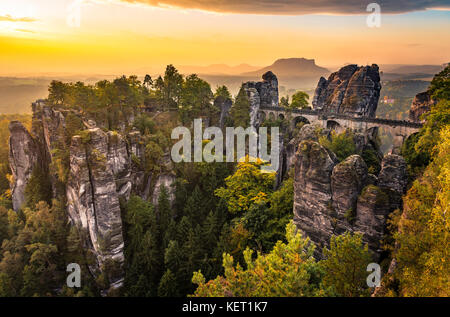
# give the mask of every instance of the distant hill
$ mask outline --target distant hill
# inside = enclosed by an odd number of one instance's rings
[[[255,76],[259,77],[266,72],[270,70],[274,73],[280,78],[303,77],[313,77],[319,79],[320,76],[326,76],[330,73],[328,69],[321,67],[316,65],[314,59],[297,58],[290,58],[286,59],[279,59],[274,62],[271,66],[265,67],[256,71],[248,72],[241,75],[248,76]]]
[[[433,75],[440,72],[444,67],[443,65],[401,65],[393,64],[391,65],[382,65],[381,64],[380,69],[385,72],[399,74],[431,74]]]

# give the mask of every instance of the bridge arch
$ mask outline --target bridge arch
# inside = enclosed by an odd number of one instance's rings
[[[268,118],[270,119],[268,120],[274,121],[275,120],[275,116],[274,112],[269,112]]]
[[[337,121],[333,120],[328,120],[326,124],[327,129],[334,130],[337,132],[340,130],[341,130],[341,126]]]
[[[293,126],[291,127],[295,128],[297,127],[299,123],[305,124],[309,124],[311,123],[306,117],[302,116],[297,116],[293,118],[292,123]]]
[[[419,135],[419,132],[414,132],[404,137],[402,144],[400,146],[399,151],[401,151],[401,146],[402,148],[403,144],[408,147],[411,143],[414,144],[415,144],[416,139]]]
[[[264,122],[266,119],[266,113],[267,112],[261,111],[259,115],[260,122]]]
[[[281,113],[278,114],[278,119],[283,120],[285,119],[285,116]]]

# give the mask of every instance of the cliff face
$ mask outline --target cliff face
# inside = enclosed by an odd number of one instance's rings
[[[250,104],[250,126],[258,127],[260,123],[259,120],[259,111],[260,107],[278,107],[279,103],[278,88],[278,80],[276,76],[270,71],[262,75],[263,81],[261,82],[248,82],[243,84],[243,88],[244,88],[247,94]]]
[[[436,101],[431,98],[430,94],[427,90],[426,92],[423,92],[416,95],[412,103],[411,108],[409,114],[409,119],[412,121],[418,122],[422,122],[425,121],[421,119],[421,116],[426,113],[427,113],[431,110],[431,106],[435,105]]]
[[[381,255],[380,240],[384,237],[387,217],[394,210],[401,207],[401,195],[405,192],[407,179],[405,162],[403,158],[397,155],[388,155],[383,158],[382,167],[378,177],[369,173],[366,164],[360,155],[353,155],[338,163],[334,155],[314,140],[304,140],[299,144],[295,159],[294,198],[294,222],[300,230],[306,234],[317,246],[316,256],[320,258],[322,248],[328,246],[331,236],[341,234],[347,231],[363,233],[363,239],[376,256]]]
[[[169,191],[169,198],[173,198],[172,185],[175,178],[171,175],[146,175],[137,162],[144,162],[144,151],[139,131],[133,129],[130,133],[104,132],[96,123],[74,110],[57,110],[41,104],[33,104],[32,134],[28,132],[19,122],[11,122],[10,127],[11,136],[9,161],[13,173],[12,196],[14,210],[19,210],[25,202],[25,188],[35,167],[39,166],[50,176],[53,192],[53,198],[65,197],[70,222],[78,228],[88,249],[95,255],[96,261],[89,268],[94,275],[99,273],[106,262],[115,265],[117,274],[111,278],[111,287],[117,287],[121,285],[123,278],[121,273],[124,260],[124,244],[121,212],[119,200],[127,201],[132,193],[139,195],[145,199],[156,201],[162,185],[166,186]],[[54,166],[61,161],[61,152],[67,153],[68,159],[66,164],[67,174],[61,173]]]
[[[331,236],[334,230],[332,220],[329,214],[331,210],[332,195],[331,186],[331,175],[334,167],[338,161],[323,147],[317,142],[308,140],[300,142],[296,156],[294,183],[294,222],[318,247],[319,251],[326,241],[325,238]]]
[[[88,234],[88,242],[98,261],[97,265],[98,269],[107,259],[115,261],[120,267],[124,260],[123,249],[124,245],[122,233],[122,225],[119,201],[119,195],[128,197],[131,187],[131,182],[125,178],[130,175],[129,162],[125,144],[119,135],[112,137],[98,128],[94,128],[86,131],[83,137],[77,135],[73,137],[70,149],[70,171],[67,189],[68,212],[71,220]]]
[[[314,109],[321,110],[331,113],[345,114],[355,116],[374,117],[376,112],[381,88],[379,70],[377,65],[359,67],[356,65],[348,65],[336,72],[331,74],[327,80],[321,76],[312,103]]]
[[[229,98],[225,98],[221,96],[218,96],[214,101],[214,106],[218,109],[220,109],[219,128],[224,129],[226,122],[227,117],[229,116],[229,112],[231,108],[233,103],[231,99]]]
[[[13,181],[11,189],[13,209],[17,210],[21,208],[25,201],[25,188],[31,176],[33,170],[40,161],[39,148],[37,143],[24,126],[19,121],[12,121],[9,126],[10,134],[10,138],[9,145],[10,143],[9,162],[13,177]]]

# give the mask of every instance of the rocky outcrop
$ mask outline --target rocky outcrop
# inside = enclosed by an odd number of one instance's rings
[[[416,95],[412,103],[411,108],[409,114],[409,118],[411,121],[420,122],[424,122],[424,119],[422,119],[422,116],[430,111],[432,106],[436,104],[436,101],[431,98],[430,94],[427,90],[426,92],[423,92]]]
[[[117,132],[109,131],[107,134],[107,143],[108,147],[107,156],[107,161],[108,165],[111,169],[116,183],[116,187],[119,197],[123,198],[126,200],[128,200],[130,196],[132,188],[132,180],[131,163],[130,157],[128,153],[127,146],[125,139],[119,134]]]
[[[10,146],[9,157],[9,162],[12,173],[13,179],[11,190],[13,209],[16,211],[22,207],[25,201],[25,188],[31,176],[33,170],[37,165],[41,163],[39,147],[35,140],[21,123],[17,121],[11,121],[9,125],[10,134],[10,138],[9,142]]]
[[[328,129],[323,129],[319,126],[314,124],[304,124],[301,128],[297,134],[293,137],[285,147],[286,159],[285,158],[286,164],[286,171],[287,171],[294,166],[294,162],[296,153],[298,149],[298,145],[305,140],[309,140],[318,142],[320,136],[328,135],[329,133]]]
[[[369,249],[378,255],[381,253],[380,245],[380,241],[383,237],[385,230],[387,216],[391,213],[389,198],[388,194],[379,187],[372,185],[368,185],[362,192],[358,199],[357,205],[355,225],[354,226],[353,231],[362,233],[364,242],[368,243]]]
[[[120,175],[129,175],[127,156],[124,150],[124,144],[120,137],[107,134],[98,128],[93,128],[73,137],[70,149],[70,172],[67,187],[67,199],[69,216],[73,223],[87,233],[88,246],[95,255],[98,263],[92,268],[95,273],[108,260],[113,260],[120,268],[124,261],[123,247],[122,224],[119,201],[119,195],[126,195],[130,184],[121,182]],[[120,274],[113,282],[121,279]]]
[[[330,113],[345,114],[358,117],[375,117],[377,107],[381,89],[379,69],[375,64],[371,66],[365,66],[349,65],[342,68],[329,76],[328,80],[322,77],[320,79],[316,89],[312,104],[314,109]]]
[[[111,288],[120,286],[123,278],[122,267],[124,261],[121,212],[119,200],[127,201],[132,193],[142,196],[145,189],[144,180],[148,180],[148,192],[152,193],[151,175],[147,177],[141,166],[144,156],[144,148],[139,131],[133,130],[126,135],[113,131],[104,132],[93,120],[85,117],[76,109],[59,109],[47,106],[44,102],[40,101],[33,104],[32,134],[28,132],[19,122],[11,122],[10,156],[9,160],[13,175],[12,190],[13,208],[19,210],[25,201],[25,189],[35,167],[39,166],[50,179],[53,191],[52,198],[58,198],[65,194],[67,201],[67,209],[71,223],[77,227],[85,242],[85,247],[95,255],[96,262],[89,266],[94,275],[101,273],[103,264],[116,265],[116,276],[111,277]],[[66,154],[69,159],[65,161]]]
[[[162,174],[157,178],[152,197],[152,201],[154,205],[157,205],[158,201],[162,188],[163,186],[166,189],[168,196],[170,202],[173,202],[175,193],[175,187],[174,189],[173,185],[175,182],[175,176],[171,174]]]
[[[294,184],[294,222],[298,228],[302,231],[318,246],[317,251],[320,253],[321,248],[327,244],[327,240],[333,233],[333,223],[330,214],[332,206],[331,176],[333,169],[337,162],[323,146],[316,142],[307,140],[300,143],[296,154]]]
[[[387,216],[394,210],[401,207],[401,196],[405,193],[407,180],[405,160],[397,155],[388,155],[384,157],[378,177],[368,172],[368,168],[362,157],[354,154],[338,164],[334,154],[327,150],[314,140],[315,136],[311,134],[311,140],[305,140],[300,142],[295,158],[294,191],[294,222],[300,230],[306,234],[317,246],[315,256],[321,258],[322,248],[328,245],[332,235],[339,235],[347,231],[363,233],[363,241],[367,243],[377,258],[381,253],[380,241],[385,236]],[[308,128],[304,127],[306,136]]]
[[[334,233],[339,234],[351,229],[351,224],[357,212],[356,207],[358,197],[367,182],[368,175],[368,171],[365,161],[358,155],[352,155],[334,167],[331,177],[332,207],[336,221]]]
[[[230,98],[226,98],[222,96],[217,96],[214,101],[214,105],[216,108],[220,110],[219,126],[222,130],[225,126],[226,122],[226,120],[229,116],[229,112],[232,106],[232,101]]]
[[[259,112],[260,107],[278,107],[279,103],[278,97],[278,81],[276,76],[270,71],[262,75],[263,81],[261,82],[247,82],[243,84],[243,88],[246,92],[249,100],[250,106],[250,126],[257,128],[261,122],[260,123]]]
[[[407,182],[407,176],[406,163],[403,157],[399,155],[391,154],[385,156],[382,161],[381,166],[382,168],[379,174],[378,178],[378,182],[379,186],[383,188],[388,189],[399,194],[403,194],[406,190]]]
[[[378,176],[377,184],[371,184],[365,187],[358,199],[355,226],[352,230],[362,232],[364,241],[368,243],[370,249],[374,251],[376,255],[380,255],[382,251],[380,243],[384,236],[386,231],[386,222],[390,213],[396,209],[402,208],[402,196],[406,191],[407,177],[406,163],[402,156],[390,154],[384,157],[381,163],[381,170]]]

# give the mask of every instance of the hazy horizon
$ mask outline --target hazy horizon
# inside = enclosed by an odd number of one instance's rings
[[[244,3],[233,1],[159,1],[160,6],[154,6],[155,1],[122,0],[65,0],[61,1],[43,0],[37,4],[30,0],[17,0],[0,2],[0,75],[53,73],[58,74],[133,74],[145,69],[142,73],[159,73],[168,64],[202,67],[214,64],[238,65],[245,64],[257,67],[268,66],[281,57],[302,57],[315,59],[317,65],[332,69],[347,63],[368,64],[398,64],[439,65],[449,62],[450,43],[447,32],[450,28],[450,14],[448,1],[429,1],[429,7],[424,7],[417,1],[411,1],[400,10],[393,1],[385,1],[381,8],[381,27],[369,28],[366,22],[368,14],[364,5],[353,6],[332,1],[325,8],[312,1],[295,2],[279,1],[276,6],[268,6],[266,1],[248,1]]]

